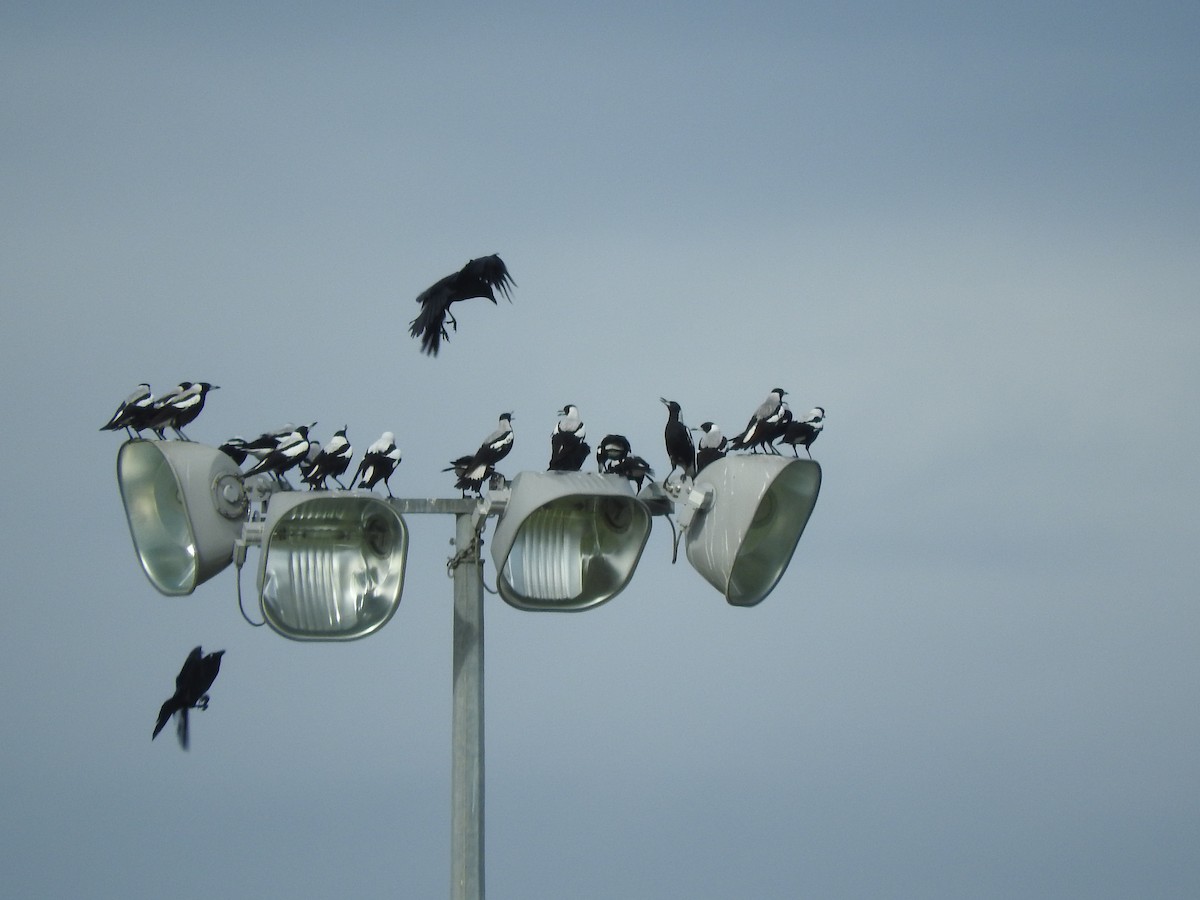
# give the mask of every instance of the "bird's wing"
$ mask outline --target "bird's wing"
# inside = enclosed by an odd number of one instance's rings
[[[481,281],[494,290],[499,290],[504,297],[511,302],[510,290],[515,284],[505,264],[498,255],[494,255],[472,259],[463,267],[460,274],[472,280]]]

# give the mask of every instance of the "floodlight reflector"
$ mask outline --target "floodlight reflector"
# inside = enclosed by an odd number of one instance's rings
[[[248,506],[237,465],[223,452],[196,442],[133,439],[123,444],[118,452],[117,473],[119,486],[135,550],[146,575],[157,590],[166,595],[186,595],[232,562],[234,543],[239,536]]]
[[[817,500],[821,482],[821,466],[812,460],[753,455],[726,457],[705,467],[694,480],[695,489],[711,491],[712,504],[698,512],[686,530],[686,551],[689,562],[735,606],[753,606],[762,600],[777,584],[789,564]]]
[[[386,624],[398,607],[402,593],[408,538],[407,526],[398,512],[385,501],[364,491],[317,497],[276,493],[270,499],[264,533],[259,581],[260,603],[265,620],[279,633],[294,640],[349,640],[366,636]]]
[[[649,535],[652,517],[623,477],[596,474],[521,472],[513,481],[510,497],[493,539],[493,557],[498,570],[498,590],[504,600],[519,609],[576,611],[597,606],[619,593],[630,580]]]

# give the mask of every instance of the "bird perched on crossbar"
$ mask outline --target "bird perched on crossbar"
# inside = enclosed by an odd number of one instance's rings
[[[453,329],[457,330],[457,322],[450,310],[451,303],[473,298],[485,298],[497,305],[496,289],[511,303],[510,288],[516,285],[498,254],[469,260],[459,271],[441,279],[421,293],[416,299],[422,310],[410,324],[411,337],[420,337],[423,353],[436,356],[442,339],[450,339],[445,326],[448,318]]]
[[[462,491],[474,490],[477,494],[481,492],[483,482],[494,474],[496,464],[508,455],[514,442],[514,434],[511,423],[513,417],[512,413],[506,412],[499,416],[497,428],[483,442],[474,454],[462,456],[452,461],[449,467],[442,471],[453,471],[456,475],[456,487]]]
[[[344,426],[341,430],[337,431],[326,446],[319,451],[302,480],[314,490],[324,489],[328,478],[332,477],[344,489],[339,477],[346,472],[354,452],[346,434],[347,426]]]
[[[201,647],[197,646],[190,652],[177,676],[175,693],[162,704],[152,736],[152,740],[159,734],[173,714],[177,717],[177,733],[181,746],[186,750],[189,746],[189,726],[188,715],[191,708],[206,710],[209,703],[208,692],[218,674],[224,650],[204,655]]]
[[[275,448],[244,473],[244,477],[248,478],[264,472],[269,473],[281,483],[290,487],[285,474],[297,467],[308,458],[311,445],[308,432],[316,423],[309,425],[300,425],[289,435],[281,440]]]
[[[386,430],[378,439],[369,446],[358,467],[352,482],[357,482],[357,486],[369,490],[382,481],[389,497],[393,496],[390,489],[389,480],[401,461],[401,452],[396,444],[394,433]]]

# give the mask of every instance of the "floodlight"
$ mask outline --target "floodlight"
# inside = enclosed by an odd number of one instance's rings
[[[154,441],[134,439],[122,444],[117,457],[117,478],[135,550],[146,575],[157,590],[166,595],[186,595],[232,562],[234,543],[240,535],[248,506],[238,467],[229,456],[214,448],[190,441]]]
[[[701,470],[692,484],[692,497],[697,510],[685,530],[687,559],[701,575],[723,593],[731,605],[752,606],[761,601],[778,583],[789,563],[816,502],[821,482],[821,468],[815,461],[763,455],[744,455],[724,457]]]
[[[391,618],[400,603],[409,535],[403,518],[390,504],[366,491],[339,492],[317,496],[311,493],[277,492],[270,497],[263,532],[258,586],[264,619],[276,632],[294,640],[348,640],[362,637],[379,629]]]
[[[517,608],[540,611],[578,611],[602,604],[621,591],[631,578],[650,533],[651,516],[645,505],[635,497],[627,479],[614,475],[567,472],[518,472],[492,542],[492,554],[497,570],[498,591],[504,600]]]

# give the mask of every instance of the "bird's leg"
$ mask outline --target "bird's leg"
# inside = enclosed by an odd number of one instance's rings
[[[195,708],[201,710],[206,710],[209,704],[210,696],[206,694],[201,696],[195,705]]]
[[[457,331],[457,323],[456,319],[447,307],[446,311],[446,315],[449,319],[453,330]],[[444,327],[443,329],[443,334],[445,335]]]

